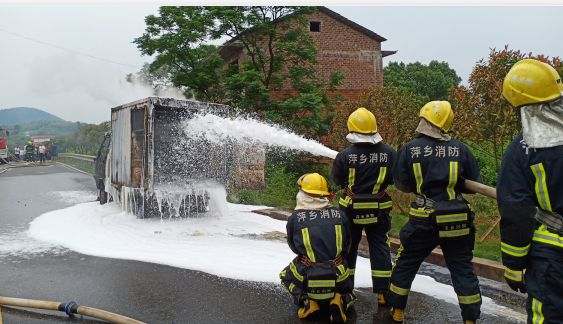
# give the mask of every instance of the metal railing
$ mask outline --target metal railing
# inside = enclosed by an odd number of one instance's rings
[[[58,153],[58,162],[64,163],[83,171],[92,174],[94,173],[94,168],[95,156],[79,154],[71,153]]]

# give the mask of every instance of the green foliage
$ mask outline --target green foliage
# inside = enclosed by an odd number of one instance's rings
[[[390,62],[384,69],[384,80],[386,85],[406,89],[418,96],[424,96],[428,98],[428,101],[437,100],[447,100],[450,89],[457,87],[462,80],[450,66],[445,62],[440,62],[433,60],[427,66],[419,62],[405,64],[405,63]]]
[[[306,132],[313,135],[323,135],[328,133],[328,125],[332,117],[331,101],[324,93],[342,82],[342,75],[334,72],[328,80],[319,80],[315,68],[317,51],[307,29],[307,22],[302,15],[314,12],[314,7],[256,6],[221,7],[194,7],[161,7],[158,15],[146,16],[146,33],[133,41],[144,55],[156,55],[147,72],[153,75],[145,78],[154,84],[160,80],[168,81],[194,95],[196,99],[227,104],[243,112],[254,113],[271,121],[280,123],[298,132]],[[226,42],[220,47],[211,44],[226,38]]]
[[[111,124],[108,120],[107,122],[103,122],[97,125],[91,124],[86,124],[77,129],[71,134],[62,137],[57,139],[58,148],[61,153],[74,153],[90,155],[96,155],[99,147],[104,138],[104,134],[111,129]]]
[[[10,136],[8,140],[10,149],[13,149],[13,145],[18,145],[22,147],[29,141],[31,136],[44,135],[53,135],[58,139],[66,135],[71,134],[81,127],[85,125],[85,124],[77,122],[71,122],[60,120],[54,120],[52,121],[37,121],[16,125],[4,126],[1,128],[5,128],[10,132]]]

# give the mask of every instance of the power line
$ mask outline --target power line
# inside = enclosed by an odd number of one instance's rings
[[[109,59],[96,56],[80,51],[71,49],[47,42],[30,37],[20,34],[16,33],[0,28],[0,32],[3,32],[22,39],[43,45],[47,46],[78,55],[101,61],[108,63],[139,69],[141,68],[140,66],[114,61]]]

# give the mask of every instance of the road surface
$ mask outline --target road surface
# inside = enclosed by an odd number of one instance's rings
[[[0,284],[3,296],[51,300],[65,302],[73,300],[83,305],[104,309],[151,323],[303,323],[296,318],[296,311],[286,291],[278,284],[241,281],[222,278],[196,271],[142,262],[103,258],[80,254],[63,248],[42,250],[40,242],[31,243],[25,232],[30,221],[45,212],[70,206],[77,201],[57,199],[52,193],[60,191],[86,191],[94,193],[95,189],[92,177],[56,164],[45,166],[13,168],[0,175],[0,221]],[[405,323],[462,323],[458,306],[414,292],[410,296]],[[70,319],[57,312],[26,310],[3,307],[1,314],[4,323],[101,323],[97,320],[78,317]],[[365,290],[358,290],[359,299],[349,323],[391,323],[387,309],[378,310],[374,295]],[[514,321],[484,313],[482,323],[514,323]],[[327,322],[327,317],[317,320],[304,323],[320,323]]]

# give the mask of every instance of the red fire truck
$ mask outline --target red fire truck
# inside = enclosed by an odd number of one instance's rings
[[[5,159],[7,159],[8,155],[8,147],[7,138],[9,134],[9,132],[5,129],[0,129],[0,158]]]

